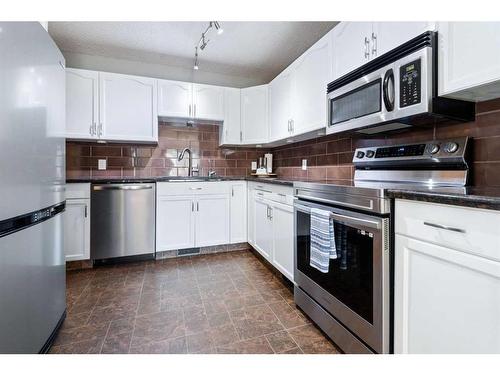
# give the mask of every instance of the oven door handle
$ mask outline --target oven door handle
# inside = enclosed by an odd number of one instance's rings
[[[381,221],[370,220],[362,218],[356,218],[358,217],[344,215],[332,212],[328,210],[324,211],[329,211],[330,217],[339,221],[346,223],[346,224],[361,225],[379,230],[380,230],[381,226]],[[311,210],[310,207],[298,204],[295,204],[296,209],[309,214]]]

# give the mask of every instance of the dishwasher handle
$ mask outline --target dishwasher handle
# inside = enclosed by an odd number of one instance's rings
[[[154,187],[151,185],[142,184],[134,185],[128,185],[114,184],[111,184],[107,185],[97,185],[93,186],[93,190],[95,191],[110,190],[142,190],[151,189]]]

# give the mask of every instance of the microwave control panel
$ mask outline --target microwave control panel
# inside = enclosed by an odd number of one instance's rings
[[[404,65],[400,67],[400,108],[410,106],[421,102],[421,63],[420,58]]]

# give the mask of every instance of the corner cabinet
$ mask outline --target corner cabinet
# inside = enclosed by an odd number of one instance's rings
[[[157,79],[111,73],[97,72],[75,69],[67,69],[66,74],[67,81],[66,88],[66,139],[97,140],[116,142],[156,143],[158,139],[157,98]]]
[[[500,353],[500,252],[500,236],[498,232],[500,225],[500,212],[488,210],[401,200],[395,200],[395,230],[394,345],[394,353],[445,354]]]
[[[268,142],[269,138],[268,113],[268,85],[257,86],[241,89],[241,118],[242,144],[264,144]]]
[[[241,121],[241,96],[239,88],[230,88],[226,87],[224,90],[224,119],[222,127],[220,129],[220,145],[235,145],[240,144],[242,140]]]
[[[90,184],[86,183],[80,184],[66,184],[66,208],[64,214],[64,249],[66,261],[86,260],[90,259]]]
[[[476,101],[484,101],[500,97],[500,55],[498,51],[500,44],[500,22],[439,22],[437,26],[439,41],[439,58],[438,85],[439,95],[465,100]]]

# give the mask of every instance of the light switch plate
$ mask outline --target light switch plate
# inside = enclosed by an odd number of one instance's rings
[[[106,170],[107,166],[107,160],[105,159],[98,159],[98,170]]]
[[[251,169],[252,171],[256,171],[257,169],[257,163],[256,161],[252,161],[251,164]]]
[[[302,159],[302,170],[307,170],[307,159]]]

